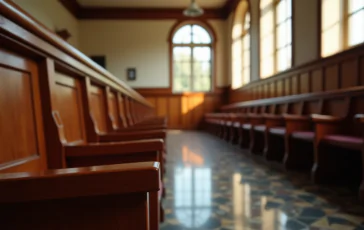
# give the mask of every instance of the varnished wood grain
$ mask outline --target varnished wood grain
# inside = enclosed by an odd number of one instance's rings
[[[329,91],[332,90],[339,89],[339,69],[337,65],[332,65],[334,66],[330,66],[325,69],[325,90]]]
[[[310,91],[310,81],[311,81],[309,73],[305,73],[300,75],[300,91],[298,92],[303,93],[309,93]]]
[[[111,116],[114,129],[118,129],[119,128],[119,124],[120,120],[118,119],[119,115],[118,108],[118,103],[117,98],[115,92],[109,92],[108,95],[108,100],[109,112]]]
[[[55,73],[55,78],[53,96],[52,107],[54,111],[58,111],[62,120],[64,127],[65,137],[68,142],[73,142],[83,140],[85,140],[84,127],[83,119],[82,114],[82,109],[80,89],[80,84],[78,80],[72,77],[59,73]]]
[[[311,86],[312,92],[319,92],[323,91],[323,79],[322,70],[320,69],[313,71],[311,75]]]
[[[358,62],[356,59],[352,59],[344,62],[341,64],[340,72],[341,70],[341,86],[342,88],[346,88],[356,86],[359,84],[358,73],[359,68],[358,67]]]
[[[105,100],[105,96],[104,92],[102,88],[94,85],[92,85],[91,88],[91,96],[90,101],[92,113],[94,120],[96,123],[97,127],[100,132],[107,132],[106,115],[106,106],[104,102]]]
[[[38,70],[36,64],[30,60],[1,49],[0,50],[0,108],[2,108],[0,115],[0,144],[1,148],[0,161],[0,171],[11,172],[20,170],[33,171],[41,170],[46,168],[45,147],[43,129],[43,122],[41,112],[39,90],[39,79]]]

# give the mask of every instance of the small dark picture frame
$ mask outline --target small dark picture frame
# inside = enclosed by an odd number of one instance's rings
[[[136,68],[128,68],[127,71],[127,80],[130,81],[135,81],[136,79]]]

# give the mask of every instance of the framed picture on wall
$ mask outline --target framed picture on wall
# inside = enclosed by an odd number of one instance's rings
[[[127,80],[130,81],[135,81],[136,79],[136,68],[128,68],[127,71]]]

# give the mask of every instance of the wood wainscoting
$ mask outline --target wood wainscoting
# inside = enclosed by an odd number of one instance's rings
[[[230,91],[229,94],[229,103],[246,101],[258,99],[277,97],[315,92],[321,92],[353,87],[361,85],[364,85],[364,45],[359,46],[326,58],[325,58],[299,66],[278,74],[267,79],[253,82],[239,89]]]
[[[207,93],[185,93],[173,94],[169,88],[150,88],[146,89],[134,89],[138,92],[150,102],[155,107],[156,115],[161,116],[168,116],[168,127],[171,129],[198,129],[203,118],[204,114],[218,110],[223,105],[227,102],[227,94],[228,88],[217,88],[215,92]]]

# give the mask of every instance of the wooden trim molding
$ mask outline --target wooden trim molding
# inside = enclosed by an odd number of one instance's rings
[[[185,8],[139,8],[117,7],[88,7],[82,6],[75,0],[59,0],[72,15],[79,19],[95,20],[104,19],[115,19],[152,20],[175,19],[181,20],[188,19],[182,13]],[[205,9],[205,13],[200,17],[196,19],[227,19],[229,16],[235,9],[241,0],[227,0],[224,6],[220,8],[211,8]]]
[[[204,93],[198,92],[178,93],[174,93],[169,89],[171,88],[134,88],[134,90],[138,92],[140,94],[145,97],[148,96],[175,96],[192,95],[196,94],[213,95],[221,95],[226,94],[229,92],[230,86],[229,84],[229,86],[217,87],[216,86],[216,90],[213,92],[208,92]]]

